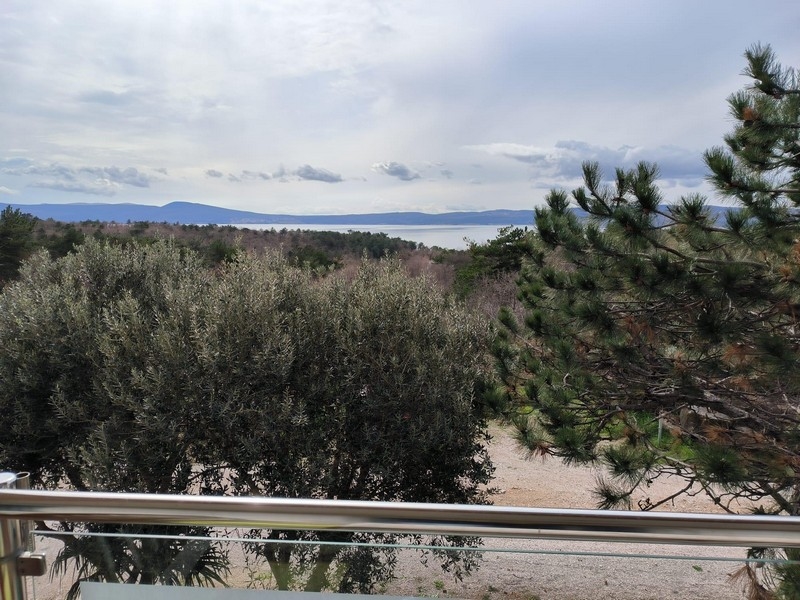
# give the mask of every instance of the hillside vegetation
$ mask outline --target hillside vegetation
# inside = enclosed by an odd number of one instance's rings
[[[22,261],[38,249],[47,249],[53,259],[75,251],[86,239],[107,241],[114,245],[151,244],[159,240],[171,240],[177,247],[190,249],[198,254],[206,266],[213,267],[230,260],[238,253],[264,254],[269,251],[280,252],[291,264],[317,270],[354,272],[364,257],[375,259],[390,256],[397,258],[410,275],[427,274],[430,283],[444,293],[452,293],[490,318],[494,318],[502,305],[519,310],[514,282],[519,268],[519,255],[527,233],[517,228],[506,228],[497,239],[485,244],[472,244],[468,251],[433,248],[385,234],[354,231],[343,233],[338,232],[282,229],[257,230],[226,225],[185,225],[147,222],[109,223],[94,221],[71,223],[39,219],[9,206],[0,213],[0,286],[16,277]]]

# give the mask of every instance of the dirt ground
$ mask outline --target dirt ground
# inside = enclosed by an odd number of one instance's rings
[[[743,598],[741,586],[731,581],[730,574],[741,566],[745,549],[533,540],[486,539],[480,568],[459,583],[432,562],[425,567],[417,551],[401,551],[395,580],[381,592],[386,595],[491,600],[585,600],[599,598],[626,600],[669,599],[730,600]],[[494,499],[495,505],[564,508],[595,508],[595,501],[591,493],[597,473],[588,467],[568,467],[554,458],[526,460],[507,430],[493,424],[490,451],[496,470],[493,486],[500,490]],[[68,584],[45,577],[37,578],[35,591],[29,590],[29,599],[52,600],[64,597]],[[663,509],[678,512],[716,512],[714,506],[700,495],[692,498],[682,497]],[[236,575],[235,587],[260,587],[255,574],[242,571]],[[640,496],[655,499],[676,488],[668,482],[655,485]],[[53,541],[38,545],[50,550],[51,561],[58,545]]]

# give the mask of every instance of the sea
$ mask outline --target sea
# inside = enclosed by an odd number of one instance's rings
[[[501,227],[496,225],[484,226],[464,226],[454,225],[450,226],[428,225],[413,226],[407,225],[337,225],[293,223],[289,224],[274,224],[232,224],[232,226],[254,230],[268,230],[272,229],[279,231],[283,229],[293,230],[331,231],[345,233],[349,231],[357,231],[375,233],[384,233],[391,237],[395,237],[423,244],[428,247],[437,246],[441,248],[460,250],[468,248],[471,242],[481,244],[496,238]]]

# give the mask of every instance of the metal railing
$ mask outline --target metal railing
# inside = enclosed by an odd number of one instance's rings
[[[75,522],[213,526],[410,534],[438,534],[489,537],[726,546],[800,547],[800,517],[529,508],[491,506],[265,498],[54,491],[13,490],[13,474],[0,473],[0,528],[2,532],[0,583],[3,600],[25,598],[15,558],[24,552],[23,522],[55,520]]]
[[[29,520],[59,520],[77,522],[220,526],[304,530],[365,531],[408,534],[438,534],[470,536],[728,546],[800,547],[800,517],[529,508],[499,506],[290,499],[258,497],[237,497],[53,491],[0,490],[0,518]]]

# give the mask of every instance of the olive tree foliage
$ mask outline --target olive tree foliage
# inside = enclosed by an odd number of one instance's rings
[[[736,205],[726,210],[714,210],[702,196],[693,195],[667,206],[658,185],[658,167],[644,163],[629,171],[618,169],[609,182],[594,163],[583,165],[584,185],[570,195],[554,190],[536,213],[537,233],[518,287],[527,312],[522,325],[506,314],[504,339],[495,347],[506,397],[528,411],[515,416],[520,439],[531,453],[555,454],[573,462],[601,462],[608,474],[599,480],[596,492],[600,506],[654,509],[681,494],[704,494],[725,511],[753,510],[771,514],[800,515],[800,158],[800,91],[795,71],[780,66],[769,46],[756,46],[747,51],[747,74],[754,84],[728,99],[736,127],[725,139],[726,148],[714,148],[704,154],[713,186]],[[651,482],[667,477],[684,485],[670,497],[652,497]],[[747,568],[753,597],[768,598],[773,593],[755,570]],[[794,598],[791,575],[784,569],[778,591]],[[589,216],[584,220],[575,215],[574,202]]]
[[[89,240],[74,253],[54,261],[39,253],[22,268],[21,279],[0,293],[0,411],[3,434],[0,462],[5,468],[31,471],[37,487],[67,486],[82,490],[258,495],[277,497],[483,503],[493,468],[483,445],[487,431],[474,394],[483,374],[482,353],[488,336],[487,326],[436,292],[426,280],[409,278],[395,261],[365,262],[352,281],[331,275],[323,277],[292,267],[281,255],[239,256],[209,272],[194,253],[161,242],[145,247],[114,247]],[[367,590],[390,577],[395,555],[389,550],[332,544],[396,540],[380,534],[263,530],[248,534],[274,542],[247,545],[267,562],[280,589]],[[86,579],[194,584],[216,582],[224,577],[228,560],[219,545],[144,539],[126,543],[79,536],[67,544],[63,558],[75,558]],[[89,525],[90,531],[150,533],[177,532],[174,528]],[[459,577],[476,563],[443,550],[442,565]],[[84,527],[62,522],[60,528],[82,532]],[[424,541],[447,546],[447,538]],[[206,530],[195,528],[180,533],[203,534]],[[328,542],[319,546],[285,542]]]
[[[486,436],[473,391],[480,377],[486,330],[480,323],[434,290],[426,279],[407,277],[398,263],[364,263],[354,281],[331,276],[305,288],[307,292],[287,314],[287,323],[265,331],[251,315],[251,299],[240,289],[242,277],[229,279],[230,288],[220,288],[230,309],[242,315],[242,320],[218,321],[224,329],[211,337],[224,343],[218,353],[228,365],[239,360],[242,348],[231,344],[230,326],[239,327],[238,336],[271,336],[273,330],[281,331],[274,354],[250,358],[251,371],[264,376],[231,380],[208,407],[205,416],[232,414],[231,427],[248,431],[248,422],[260,414],[272,415],[249,428],[250,437],[236,436],[233,444],[211,444],[205,461],[223,461],[236,473],[232,483],[236,493],[336,499],[356,499],[464,503],[483,502],[491,466],[482,442]],[[336,570],[327,568],[340,549],[328,546],[314,552],[311,570],[304,585],[308,589],[368,590],[374,581],[390,571],[372,550],[348,550],[350,561]],[[286,559],[287,545],[260,547],[281,587],[289,585],[295,564]],[[311,538],[329,542],[368,541],[375,535],[311,534]],[[270,531],[269,539],[309,539],[309,534]],[[459,564],[447,556],[446,566],[458,569]],[[328,579],[335,573],[338,583]]]
[[[0,409],[3,430],[0,463],[7,469],[30,471],[36,487],[160,493],[185,493],[201,486],[203,474],[193,472],[192,441],[185,436],[194,412],[175,384],[196,368],[190,355],[182,352],[181,344],[191,337],[195,321],[203,311],[209,275],[196,258],[171,246],[112,248],[89,240],[79,251],[53,262],[45,250],[33,256],[21,269],[19,280],[7,286],[0,295]],[[194,584],[218,581],[225,572],[225,558],[219,547],[197,542],[167,542],[151,539],[131,540],[77,537],[68,539],[54,570],[63,571],[73,558],[81,579],[92,580]],[[205,528],[172,529],[156,527],[62,524],[58,528],[72,532],[206,535]],[[169,385],[156,382],[170,370]],[[73,598],[78,592],[77,580],[69,593]],[[160,371],[148,368],[158,359]]]

